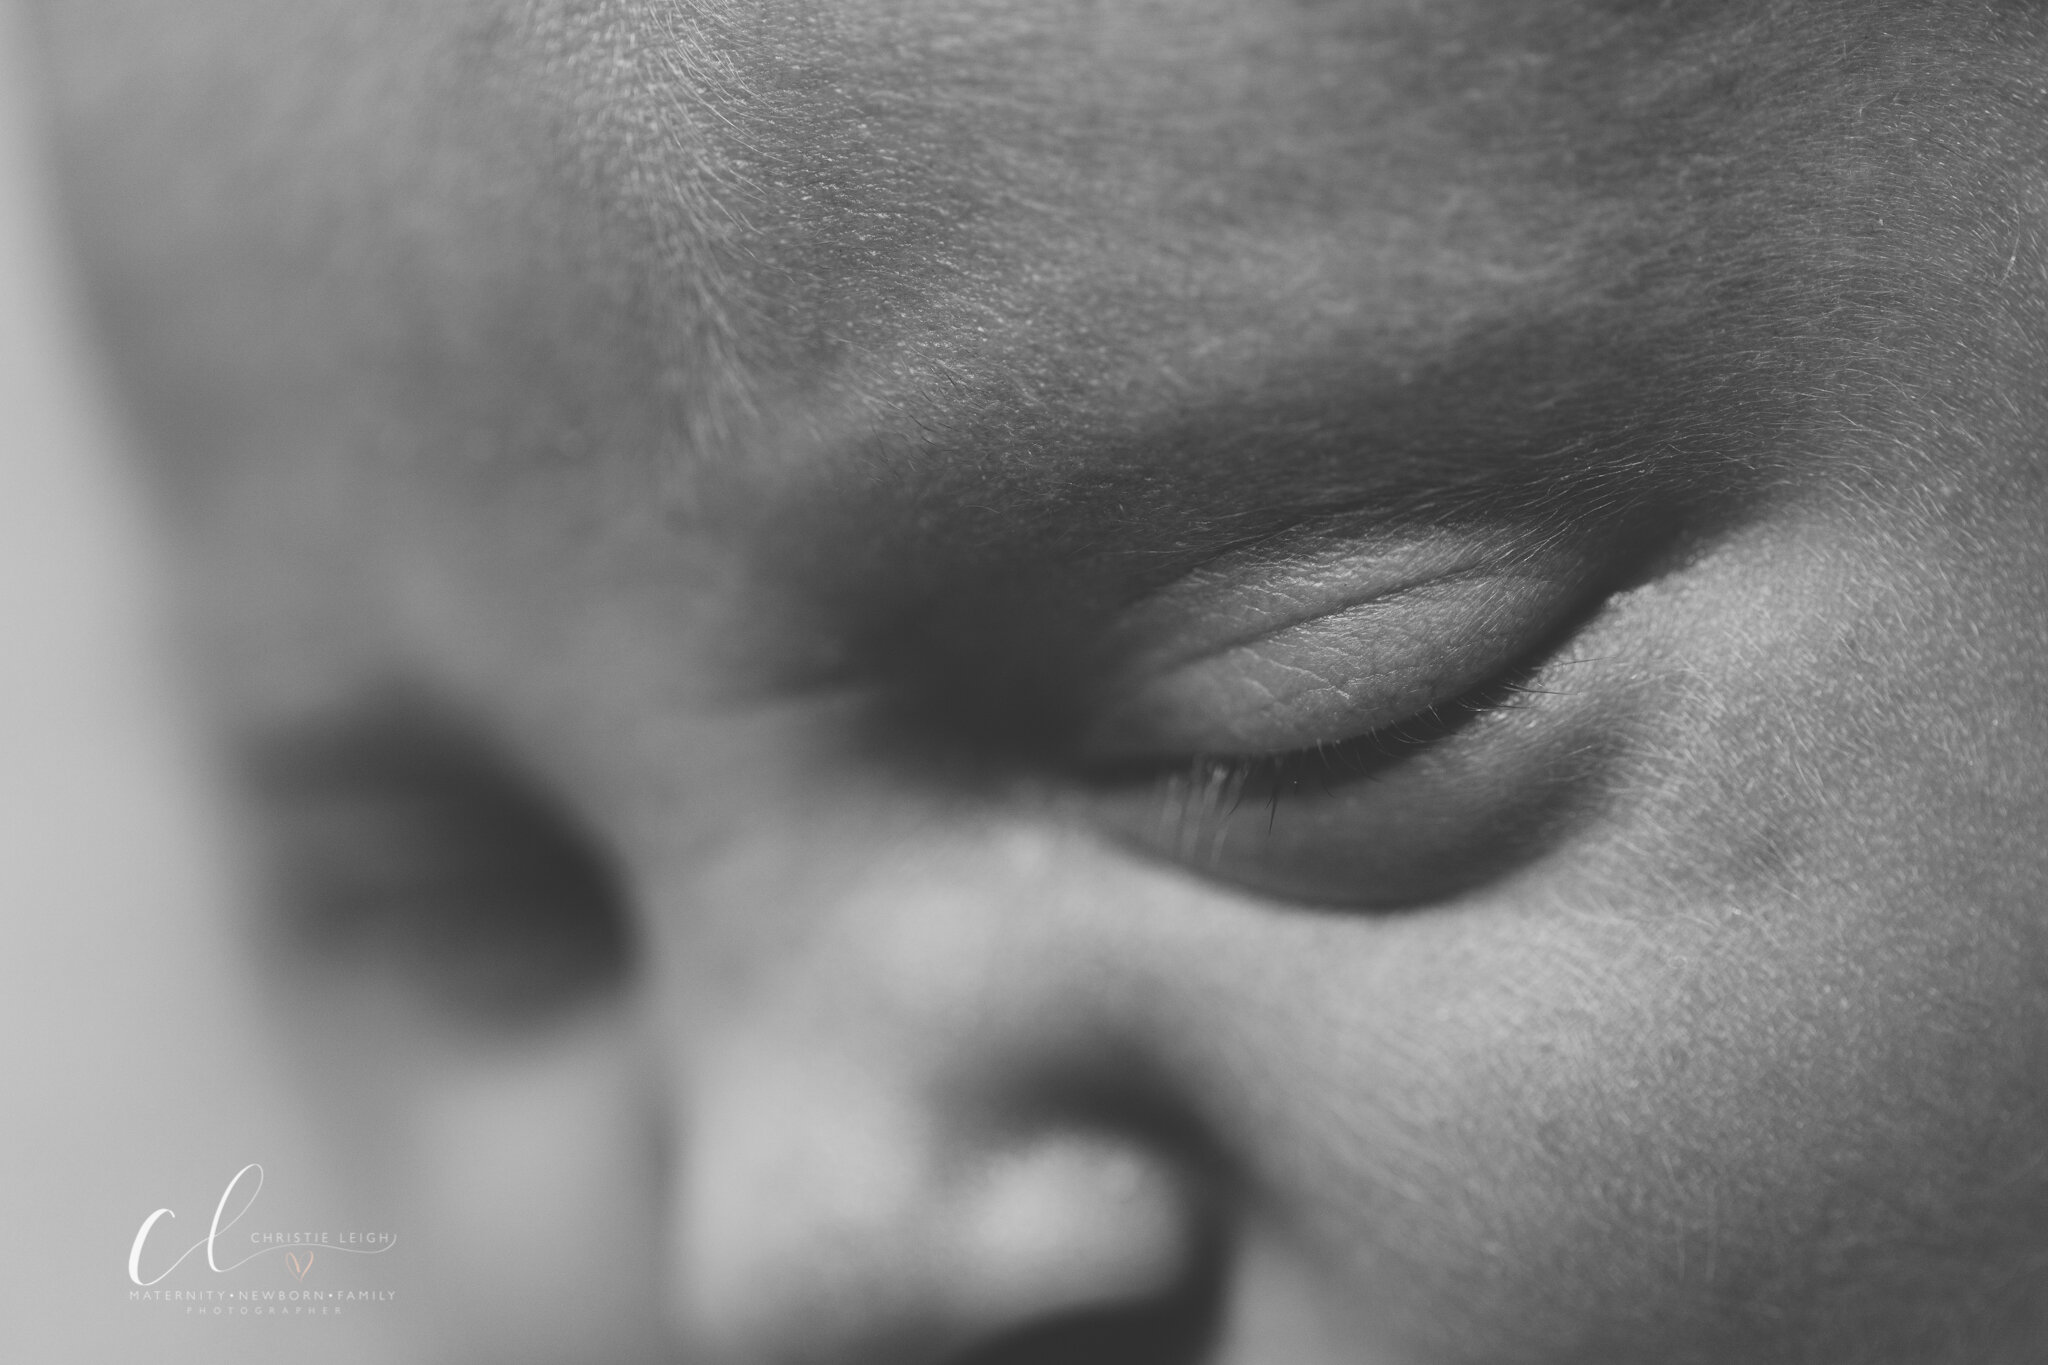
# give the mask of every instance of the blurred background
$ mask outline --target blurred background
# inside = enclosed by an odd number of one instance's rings
[[[390,1315],[366,1311],[316,1318],[187,1312],[188,1304],[136,1297],[126,1261],[141,1222],[166,1207],[147,1250],[165,1264],[203,1236],[228,1182],[247,1162],[264,1164],[267,1184],[240,1230],[341,1230],[350,1221],[324,1188],[308,1139],[282,1100],[281,1079],[295,1062],[275,1044],[276,1027],[235,983],[245,950],[231,931],[235,865],[197,743],[178,723],[176,669],[163,635],[155,562],[120,425],[90,351],[51,202],[21,14],[0,4],[0,471],[0,594],[6,634],[0,653],[0,907],[7,929],[0,1007],[5,1053],[4,1248],[0,1248],[0,1359],[23,1362],[333,1361],[388,1358]],[[214,1275],[190,1260],[158,1287],[292,1286],[281,1255],[269,1255],[246,1275]],[[403,1292],[402,1272],[378,1278]]]

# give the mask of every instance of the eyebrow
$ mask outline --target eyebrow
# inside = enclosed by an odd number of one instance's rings
[[[836,639],[827,676],[793,686],[875,684],[910,697],[917,716],[956,705],[976,734],[1032,746],[1069,723],[1096,645],[1121,610],[1217,556],[1304,530],[1356,542],[1433,528],[1478,527],[1509,543],[1571,542],[1616,567],[1678,525],[1738,504],[1769,484],[1777,452],[1794,451],[1813,413],[1802,409],[1791,356],[1767,368],[1750,338],[1700,328],[1683,301],[1643,311],[1600,301],[1472,334],[1438,358],[1405,372],[1382,356],[1333,354],[1259,375],[1240,387],[1185,401],[1146,422],[1109,422],[1087,405],[1020,407],[998,395],[970,393],[901,427],[875,431],[812,464],[813,474],[777,506],[773,530],[752,547],[758,573]]]
[[[1793,356],[1770,369],[1737,336],[1702,337],[1691,318],[1671,310],[1647,320],[1607,306],[1531,321],[1468,339],[1438,360],[1405,375],[1383,358],[1333,354],[1238,389],[1188,401],[1145,425],[1120,425],[1043,407],[1031,411],[975,394],[967,410],[917,417],[918,436],[881,431],[820,464],[820,478],[782,509],[791,534],[771,539],[775,573],[855,616],[915,609],[915,603],[978,596],[992,603],[1029,597],[1019,580],[1087,579],[1109,596],[1140,594],[1217,555],[1319,520],[1340,521],[1347,531],[1481,524],[1597,539],[1737,499],[1761,486],[1813,417],[1787,376]]]

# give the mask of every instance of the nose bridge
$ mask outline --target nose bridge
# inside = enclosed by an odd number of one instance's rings
[[[811,888],[803,934],[779,935],[776,960],[752,965],[679,1058],[670,1191],[670,1299],[679,1332],[709,1362],[946,1361],[1075,1317],[1118,1313],[1171,1299],[1196,1272],[1203,1233],[1197,1188],[1177,1157],[1144,1133],[1058,1098],[1057,1071],[1113,1044],[1114,1026],[1085,1006],[1086,980],[1042,923],[1029,922],[1031,870],[1043,850],[985,841],[932,849],[926,854],[773,881]]]

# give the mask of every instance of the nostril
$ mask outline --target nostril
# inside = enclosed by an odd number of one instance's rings
[[[1069,1165],[1068,1189],[1087,1188],[1092,1196],[1078,1205],[1088,1229],[1068,1227],[1064,1251],[1047,1240],[1036,1258],[1008,1261],[1014,1272],[1038,1265],[1040,1312],[1024,1315],[951,1360],[950,1365],[1197,1365],[1211,1356],[1220,1319],[1225,1253],[1221,1232],[1186,1172],[1154,1159],[1139,1159],[1136,1149],[1097,1149],[1087,1157],[1089,1143],[1069,1145],[1045,1166]],[[1057,1294],[1045,1293],[1062,1277],[1048,1269],[1062,1263],[1070,1276]],[[985,1264],[1002,1264],[1007,1258],[989,1257]],[[1083,1168],[1094,1178],[1077,1178]]]
[[[959,1357],[950,1365],[1198,1365],[1212,1354],[1220,1317],[1221,1281],[1217,1258],[1209,1255],[1187,1282],[1170,1293],[1139,1304],[1064,1314],[1018,1328]]]
[[[1086,1121],[938,1124],[922,1095],[888,1085],[888,1074],[828,1063],[821,1050],[756,1052],[736,1047],[721,1056],[685,1146],[678,1190],[673,1313],[678,1337],[706,1359],[766,1362],[1136,1361],[1143,1365],[1191,1365],[1200,1359],[1214,1320],[1219,1215],[1206,1174],[1179,1148],[1126,1125]]]

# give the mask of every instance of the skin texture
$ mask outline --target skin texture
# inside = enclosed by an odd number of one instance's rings
[[[422,1358],[792,1362],[1086,1359],[1524,1363],[2034,1360],[2048,1347],[2048,850],[2048,485],[2043,478],[2045,20],[2030,4],[875,0],[386,4],[66,0],[39,10],[76,248],[181,553],[197,689],[251,810],[250,916],[310,1049],[326,1048],[332,1161],[420,1247]]]

